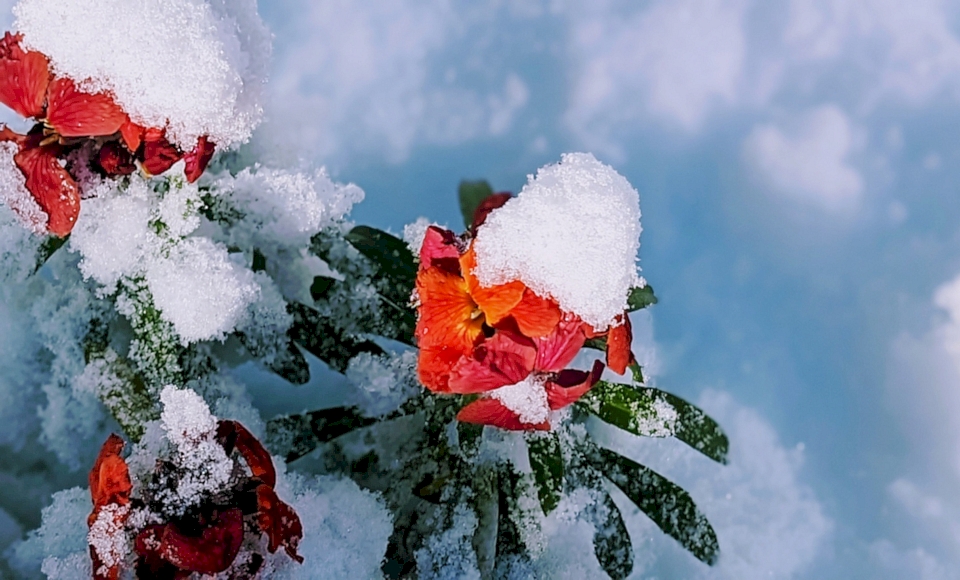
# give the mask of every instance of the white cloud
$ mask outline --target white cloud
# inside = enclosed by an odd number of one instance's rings
[[[785,127],[775,124],[756,125],[743,144],[744,159],[755,172],[763,184],[775,193],[834,212],[847,212],[857,207],[863,190],[863,179],[857,170],[850,165],[849,156],[855,149],[854,131],[850,121],[841,109],[834,105],[825,105],[800,115]]]
[[[616,132],[622,122],[636,120],[648,116],[662,117],[689,131],[697,130],[715,104],[735,102],[746,49],[743,26],[746,2],[739,0],[682,1],[656,2],[642,9],[625,10],[621,3],[597,2],[580,12],[571,10],[568,14],[574,72],[566,121],[579,138],[602,145],[608,135]]]

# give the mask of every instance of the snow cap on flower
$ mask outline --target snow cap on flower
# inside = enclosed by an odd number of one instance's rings
[[[587,153],[564,154],[559,164],[545,166],[530,178],[518,196],[491,212],[483,225],[478,228],[474,246],[476,257],[476,276],[484,288],[518,280],[538,294],[556,301],[562,310],[578,315],[585,322],[599,330],[608,328],[626,308],[629,289],[639,284],[636,262],[641,229],[638,193],[625,178]]]
[[[109,91],[133,122],[144,127],[167,128],[167,138],[186,152],[192,150],[202,135],[218,145],[228,147],[247,140],[262,116],[260,99],[270,51],[270,35],[257,14],[255,0],[214,1],[190,0],[20,0],[14,8],[16,29],[22,34],[24,47],[47,55],[53,73],[74,80],[81,90],[91,93]]]

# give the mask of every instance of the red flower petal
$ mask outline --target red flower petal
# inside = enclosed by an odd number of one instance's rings
[[[42,209],[49,216],[47,227],[54,236],[65,237],[72,229],[80,212],[80,196],[79,187],[72,177],[60,164],[58,159],[48,147],[24,149],[14,156],[14,161],[26,179],[25,185]]]
[[[166,171],[174,164],[181,159],[182,155],[178,148],[171,144],[166,138],[163,129],[150,128],[145,131],[143,138],[144,147],[142,165],[145,170],[152,175],[158,175]]]
[[[469,352],[480,336],[482,331],[483,319],[475,303],[469,295],[465,281],[460,277],[439,268],[429,268],[418,273],[416,285],[420,302],[419,313],[415,334],[419,347],[442,346],[457,349],[463,354]]]
[[[271,456],[256,437],[239,422],[230,420],[219,421],[217,432],[217,437],[228,454],[232,453],[234,446],[243,457],[251,471],[252,475],[271,488],[276,485],[276,473]]]
[[[109,95],[104,93],[91,94],[79,91],[72,80],[58,77],[49,86],[46,120],[61,136],[68,137],[104,136],[116,133],[127,120],[127,116]]]
[[[490,425],[509,430],[550,430],[550,425],[548,421],[533,425],[521,422],[518,414],[504,406],[500,401],[490,398],[481,398],[465,406],[457,415],[457,419],[462,422],[485,425]]]
[[[129,498],[132,487],[126,463],[120,455],[124,445],[124,440],[115,434],[111,434],[104,443],[95,462],[93,467],[89,473],[88,478],[93,504],[96,508],[113,503],[125,505],[129,502]]]
[[[537,352],[532,343],[524,337],[499,330],[495,335],[475,348],[472,357],[463,357],[453,368],[449,382],[450,392],[462,394],[482,393],[501,387],[518,383],[527,378],[533,370]]]
[[[439,393],[450,393],[449,380],[453,368],[465,355],[462,348],[440,344],[421,347],[418,356],[418,377],[421,383],[429,390]]]
[[[586,339],[583,329],[583,322],[575,315],[567,313],[563,315],[553,332],[545,337],[534,339],[537,350],[535,368],[540,371],[556,372],[565,368],[573,359],[583,346]]]
[[[628,367],[634,361],[634,356],[631,350],[632,338],[632,329],[629,317],[625,314],[618,317],[618,324],[621,320],[623,323],[613,327],[609,330],[607,337],[607,349],[606,358],[607,364],[612,370],[618,374],[623,375]]]
[[[302,564],[304,558],[298,554],[297,547],[303,535],[302,524],[296,512],[287,504],[280,500],[273,489],[265,485],[260,485],[257,489],[258,513],[257,522],[261,530],[267,534],[269,542],[268,548],[271,553],[275,552],[281,545],[291,558]]]
[[[243,540],[243,518],[241,510],[237,508],[231,508],[213,517],[213,523],[203,529],[200,536],[189,536],[183,533],[172,523],[160,526],[149,526],[136,537],[135,550],[141,556],[142,564],[155,571],[162,566],[161,560],[172,564],[181,570],[206,574],[215,574],[228,568],[233,562],[240,550]]]
[[[215,151],[215,144],[208,140],[207,136],[201,136],[197,144],[193,150],[184,155],[185,165],[185,175],[188,182],[191,183],[195,182],[205,170]]]
[[[133,156],[126,148],[116,141],[112,141],[103,145],[98,154],[98,164],[107,176],[125,175],[129,175],[135,171],[136,167]]]
[[[603,363],[596,360],[590,373],[584,371],[568,370],[561,371],[556,379],[548,382],[545,386],[549,405],[552,410],[557,410],[575,402],[597,383],[604,368]]]
[[[540,297],[527,287],[520,301],[510,312],[520,330],[524,335],[532,337],[544,337],[553,332],[563,315],[555,301]]]
[[[473,222],[470,229],[474,231],[481,226],[492,211],[502,206],[512,198],[512,194],[508,192],[494,193],[482,200],[475,210],[473,218]]]
[[[144,136],[145,128],[133,122],[127,117],[124,123],[119,129],[122,138],[129,151],[132,153],[136,153],[139,148]]]
[[[420,269],[424,270],[431,267],[437,267],[452,274],[460,275],[460,268],[459,261],[460,253],[456,243],[456,236],[453,232],[433,226],[428,226],[419,254]]]
[[[8,31],[0,42],[0,100],[23,117],[42,117],[44,103],[50,79],[48,59],[41,53],[33,51],[24,52],[19,43],[23,35],[11,35]]]

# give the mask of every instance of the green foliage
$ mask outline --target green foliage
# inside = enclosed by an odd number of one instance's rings
[[[649,284],[642,287],[636,287],[632,288],[628,297],[628,312],[631,312],[642,309],[652,305],[657,304],[658,300],[654,293],[653,289]]]
[[[654,388],[638,387],[601,381],[577,403],[578,407],[596,416],[605,422],[640,436],[651,436],[658,437],[675,436],[713,460],[725,464],[729,447],[729,440],[716,422],[695,406],[676,396]]]
[[[716,534],[704,515],[699,511],[688,493],[656,472],[609,450],[597,448],[591,459],[598,470],[619,488],[663,531],[675,539],[686,549],[703,562],[714,565],[719,557],[719,546]]]
[[[291,462],[313,451],[319,444],[331,441],[348,433],[374,424],[378,420],[364,416],[354,407],[337,407],[300,414],[277,417],[267,423],[267,440],[270,447],[275,453],[282,453],[287,461]]]
[[[536,486],[539,501],[544,514],[549,515],[558,505],[563,487],[563,481],[564,469],[562,451],[558,434],[553,432],[545,434],[534,434],[527,437],[528,452]]]
[[[487,181],[483,180],[477,181],[461,181],[458,191],[460,209],[464,222],[465,228],[470,228],[473,224],[475,212],[477,208],[483,200],[494,193],[492,188]]]
[[[345,371],[351,358],[362,352],[377,354],[383,354],[383,350],[372,341],[358,339],[344,335],[333,323],[330,319],[323,316],[315,309],[299,303],[292,303],[287,306],[294,318],[289,334],[291,338],[313,355],[327,363],[330,367],[339,372]]]
[[[595,523],[595,531],[593,541],[595,556],[603,569],[613,580],[621,580],[629,576],[633,569],[633,548],[629,534],[619,509],[605,490],[598,488],[601,495],[599,502],[587,508]]]
[[[346,236],[348,242],[379,267],[381,273],[392,281],[410,290],[405,293],[409,296],[413,289],[417,272],[416,262],[412,253],[404,241],[378,229],[361,225],[353,228]]]
[[[37,251],[36,264],[34,272],[38,271],[50,258],[58,250],[66,244],[70,237],[69,234],[62,238],[55,236],[49,236],[44,239]]]

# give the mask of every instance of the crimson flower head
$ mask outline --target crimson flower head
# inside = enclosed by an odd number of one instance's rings
[[[52,75],[48,58],[40,52],[24,50],[21,44],[22,35],[7,33],[0,41],[0,101],[25,118],[33,118],[37,123],[25,136],[0,125],[0,142],[12,142],[18,147],[13,161],[25,178],[24,185],[47,217],[46,229],[60,238],[70,233],[78,217],[80,209],[80,189],[75,178],[62,163],[68,153],[91,141],[99,147],[94,166],[107,176],[128,175],[135,170],[134,160],[139,160],[147,173],[156,174],[165,171],[181,158],[185,159],[187,180],[193,182],[200,176],[212,157],[216,146],[205,137],[199,138],[196,148],[185,155],[167,141],[161,129],[146,129],[134,123],[109,94],[101,92],[93,94],[79,89],[73,80]]]

